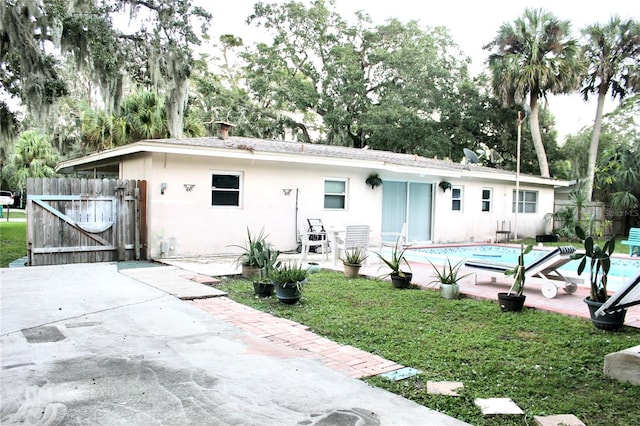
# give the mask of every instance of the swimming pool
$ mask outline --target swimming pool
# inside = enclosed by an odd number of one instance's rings
[[[429,260],[433,262],[440,261],[449,258],[453,264],[463,260],[481,260],[494,263],[515,265],[520,251],[520,247],[515,247],[496,245],[451,245],[449,246],[417,247],[408,249],[404,254],[408,261],[425,262]],[[612,257],[609,278],[608,289],[614,291],[618,289],[640,269],[640,259]],[[547,253],[550,248],[541,249],[535,248],[525,256],[525,264],[529,264]],[[580,260],[572,260],[559,269],[568,276],[577,276],[577,268]],[[580,276],[588,282],[588,269]],[[577,251],[582,248],[576,246]]]

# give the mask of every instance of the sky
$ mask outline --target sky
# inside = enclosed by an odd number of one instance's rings
[[[481,48],[492,40],[503,23],[511,23],[523,14],[525,8],[542,8],[552,13],[560,19],[570,21],[573,34],[578,37],[580,29],[588,25],[597,23],[606,24],[612,15],[618,15],[622,18],[640,20],[640,3],[635,0],[586,0],[579,3],[559,0],[531,0],[527,1],[513,0],[446,0],[442,1],[416,0],[335,0],[335,8],[344,19],[353,20],[355,11],[362,10],[369,14],[375,24],[381,24],[392,17],[404,22],[415,20],[424,27],[446,26],[452,38],[472,61],[471,72],[474,76],[486,69],[484,63],[489,53]],[[246,25],[245,20],[253,11],[254,0],[236,0],[228,2],[205,0],[195,0],[213,14],[211,33],[213,40],[217,40],[219,35],[229,33],[242,37],[246,46],[260,39],[260,30]],[[561,144],[567,134],[577,132],[585,126],[591,126],[595,117],[597,98],[591,98],[585,103],[580,95],[549,96],[547,105],[556,118],[556,126]],[[605,113],[613,110],[619,101],[612,102],[608,99],[605,105]],[[265,1],[265,3],[283,3],[285,0]],[[307,4],[309,0],[298,0]]]

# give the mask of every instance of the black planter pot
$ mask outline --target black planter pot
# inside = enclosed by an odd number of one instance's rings
[[[500,292],[502,293],[498,293],[498,299],[501,311],[504,312],[518,312],[522,311],[526,297],[525,295],[518,296],[514,294],[510,294],[505,292]]]
[[[269,297],[273,295],[274,287],[275,287],[273,283],[263,283],[254,281],[253,284],[254,288],[254,292],[256,296],[264,298],[265,297]]]
[[[391,279],[392,283],[395,288],[403,289],[409,287],[411,283],[412,276],[412,272],[405,272],[403,271],[404,276],[400,276],[399,274],[391,274]]]
[[[623,326],[626,315],[626,309],[611,314],[607,314],[600,316],[596,316],[595,313],[603,304],[602,302],[593,301],[585,297],[584,301],[588,306],[592,323],[596,328],[608,331],[617,331]]]
[[[307,280],[305,280],[299,283],[293,283],[277,284],[275,285],[276,295],[280,302],[287,304],[293,304],[297,303],[300,299],[301,295],[301,288]]]

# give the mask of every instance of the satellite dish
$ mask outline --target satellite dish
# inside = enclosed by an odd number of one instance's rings
[[[463,151],[468,163],[474,164],[478,163],[479,159],[476,153],[471,150],[467,148],[463,148]]]

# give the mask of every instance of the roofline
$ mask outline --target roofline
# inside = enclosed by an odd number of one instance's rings
[[[292,153],[253,151],[242,149],[226,148],[192,145],[179,145],[151,140],[143,140],[134,143],[90,154],[86,156],[61,162],[55,168],[56,172],[61,170],[94,163],[108,163],[113,160],[129,155],[140,153],[160,153],[186,155],[198,155],[208,157],[242,159],[255,161],[284,162],[303,164],[315,164],[365,169],[375,169],[397,173],[424,176],[435,176],[447,178],[478,178],[491,180],[516,182],[517,178],[515,174],[509,172],[501,173],[488,173],[474,168],[463,169],[429,168],[395,164],[390,162],[373,160],[364,160],[349,158],[340,158],[325,156],[303,156]],[[521,174],[519,178],[520,183],[559,187],[568,187],[572,182]]]

